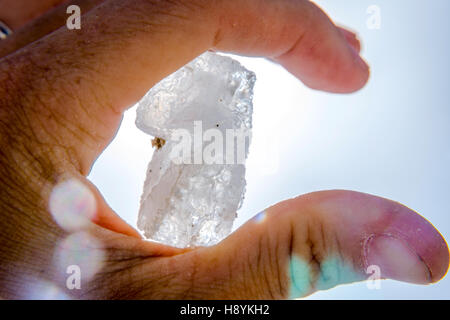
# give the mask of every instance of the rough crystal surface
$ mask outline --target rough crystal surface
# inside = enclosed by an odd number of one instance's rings
[[[233,154],[234,163],[226,159],[230,151],[239,154],[239,143],[235,140],[228,149],[227,130],[231,129],[252,130],[252,102],[255,77],[254,73],[245,69],[235,60],[210,52],[206,52],[153,87],[138,104],[136,125],[146,133],[165,140],[165,144],[160,148],[155,150],[147,171],[147,175],[142,196],[138,222],[138,227],[147,238],[178,247],[213,245],[228,235],[231,231],[236,212],[242,204],[245,191],[245,159],[248,153],[249,139],[245,143],[241,163]],[[174,161],[173,152],[180,140],[174,140],[174,133],[181,129],[188,131],[192,138],[192,147],[189,154],[192,162],[179,163]],[[220,133],[223,138],[223,147],[220,152],[214,151],[215,163],[197,162],[195,154],[203,154],[209,144],[218,142],[216,138],[205,139],[203,134],[213,128],[216,134]]]

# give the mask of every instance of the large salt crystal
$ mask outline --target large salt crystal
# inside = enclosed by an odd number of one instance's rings
[[[230,233],[237,210],[241,207],[245,191],[245,162],[248,152],[252,122],[252,102],[255,79],[254,73],[245,69],[235,60],[210,52],[206,52],[153,87],[138,104],[136,125],[143,131],[155,137],[158,146],[148,167],[141,203],[138,221],[138,228],[143,231],[146,237],[176,247],[204,246],[216,244]]]

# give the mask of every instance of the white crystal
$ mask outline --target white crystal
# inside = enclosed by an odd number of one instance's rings
[[[227,150],[229,142],[226,138],[227,129],[242,129],[250,131],[252,126],[252,102],[255,77],[254,73],[245,69],[235,60],[208,51],[153,87],[138,104],[136,124],[144,132],[167,141],[162,147],[154,151],[153,157],[148,167],[141,203],[138,221],[138,227],[147,238],[178,247],[212,245],[220,241],[230,233],[237,210],[241,207],[245,191],[245,159],[248,153],[249,139],[241,150],[237,141]],[[193,142],[198,136],[200,122],[202,132],[214,129],[223,136],[223,154],[217,153],[216,158],[224,161],[214,164],[195,164],[175,163],[172,151],[180,141],[173,141],[173,133],[183,129],[191,135]],[[190,153],[193,163],[197,163],[195,156],[196,152],[201,155],[207,145],[212,141],[194,143]],[[235,154],[244,153],[239,163],[226,161],[231,150]]]

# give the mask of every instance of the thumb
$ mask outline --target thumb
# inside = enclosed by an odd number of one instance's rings
[[[184,255],[188,259],[195,259],[194,285],[191,292],[193,298],[206,297],[216,299],[239,298],[299,298],[310,294],[318,290],[326,290],[338,285],[368,279],[372,272],[378,270],[381,277],[420,284],[436,282],[444,276],[448,268],[449,254],[446,242],[436,229],[421,216],[404,206],[395,202],[366,194],[346,191],[328,191],[309,194],[280,203],[259,214],[224,241],[214,247],[195,250]]]

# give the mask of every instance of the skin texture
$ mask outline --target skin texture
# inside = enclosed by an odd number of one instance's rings
[[[366,270],[369,265],[379,265],[383,277],[418,283],[436,282],[444,276],[448,268],[449,254],[445,240],[431,224],[415,212],[395,202],[366,194],[348,191],[325,191],[304,195],[275,205],[247,223],[216,246],[182,250],[142,240],[137,232],[113,212],[96,188],[85,178],[95,160],[116,134],[123,112],[143,96],[152,85],[208,49],[264,57],[279,63],[311,88],[339,93],[353,92],[363,87],[369,76],[369,67],[358,55],[360,44],[354,33],[335,26],[321,10],[311,2],[300,0],[187,0],[106,0],[83,14],[81,30],[66,30],[61,19],[61,9],[46,14],[46,18],[27,31],[27,26],[5,43],[0,43],[0,199],[0,296],[4,298],[28,298],[31,290],[41,292],[50,283],[72,298],[115,299],[183,298],[196,299],[277,299],[299,297],[340,284],[367,278]],[[69,227],[55,219],[55,211],[62,202],[64,211],[89,210],[88,222]],[[82,279],[81,290],[66,290],[67,264],[79,264],[91,271],[89,279]],[[68,184],[70,197],[55,206],[51,200],[54,190],[65,190]],[[40,16],[43,10],[37,9],[31,16]]]
[[[0,47],[0,57],[3,57],[25,46],[29,43],[39,39],[64,25],[68,16],[66,12],[67,6],[73,4],[78,5],[84,14],[94,7],[104,1],[102,0],[77,0],[46,11],[35,19],[26,22],[26,27],[19,28],[14,31],[14,36],[10,37],[3,41]],[[48,4],[59,2],[65,3],[68,1],[57,0],[59,1],[51,0]],[[0,4],[4,6],[8,2],[12,2],[9,0],[8,1],[2,0]],[[39,3],[42,4],[46,3],[41,1],[31,1],[35,5]],[[0,10],[2,12],[13,13],[13,12],[10,6],[9,9],[5,11]],[[16,6],[21,3],[16,0],[13,0]],[[39,14],[34,8],[33,16]],[[30,8],[27,0],[27,5],[22,5],[23,7]],[[24,12],[24,10],[17,10],[19,13]]]
[[[29,0],[2,0],[0,3],[0,20],[4,21],[14,31],[16,31],[25,25],[39,16],[47,12],[53,8],[64,2],[68,2],[65,0],[41,0],[37,1]]]

